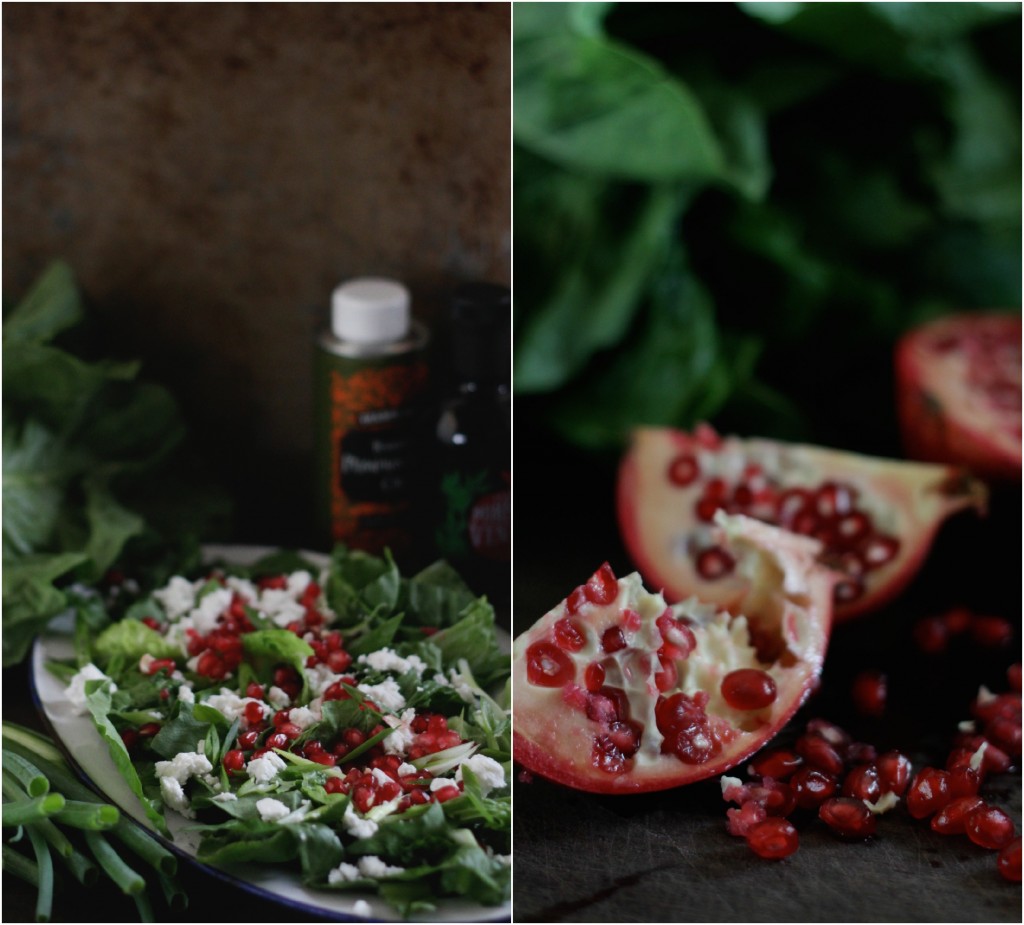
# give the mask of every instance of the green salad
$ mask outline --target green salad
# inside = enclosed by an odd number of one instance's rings
[[[220,563],[206,567],[201,575],[178,575],[148,593],[119,578],[98,589],[76,588],[75,659],[47,666],[65,684],[68,701],[94,721],[117,766],[158,830],[169,835],[166,813],[183,815],[200,834],[198,860],[218,865],[269,864],[293,869],[307,888],[377,894],[405,915],[433,910],[439,898],[456,897],[497,906],[508,899],[510,875],[511,760],[509,657],[499,644],[491,605],[474,595],[449,566],[440,561],[407,579],[391,560],[338,546],[323,568],[295,553],[278,553],[246,568]],[[357,898],[354,912],[370,912],[365,900]]]

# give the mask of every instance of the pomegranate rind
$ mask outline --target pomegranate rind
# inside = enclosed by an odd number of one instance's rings
[[[576,665],[575,679],[568,686],[551,688],[531,683],[527,671],[527,652],[533,644],[554,638],[555,624],[569,616],[568,598],[551,610],[513,643],[513,758],[535,774],[576,789],[604,793],[637,793],[672,788],[719,775],[746,760],[775,736],[808,697],[823,666],[831,622],[833,585],[838,576],[817,562],[820,544],[743,516],[719,517],[719,538],[736,558],[741,580],[731,603],[735,612],[693,598],[670,607],[673,615],[688,622],[698,644],[689,655],[674,662],[678,677],[675,687],[659,691],[654,676],[663,668],[656,653],[663,640],[655,622],[668,609],[663,595],[646,591],[637,572],[619,580],[617,597],[608,605],[585,603],[571,615],[588,640],[580,651],[567,653]],[[603,727],[571,703],[583,686],[586,664],[606,656],[599,647],[602,634],[625,610],[641,616],[637,629],[625,632],[627,644],[621,664],[629,667],[614,677],[629,699],[630,719],[642,725],[641,746],[625,771],[612,774],[594,765],[593,744]],[[655,708],[659,695],[666,698],[681,692],[691,697],[701,690],[707,694],[706,714],[721,743],[720,751],[702,763],[689,764],[661,749],[664,739],[657,726]],[[719,689],[726,674],[740,667],[758,667],[770,674],[778,690],[773,704],[759,710],[738,711],[727,704]]]
[[[941,524],[953,514],[968,509],[985,512],[988,495],[986,485],[955,467],[868,456],[809,445],[756,438],[722,437],[710,445],[705,433],[695,435],[670,428],[648,427],[634,429],[629,446],[620,463],[617,484],[617,515],[624,544],[637,569],[649,584],[662,588],[667,600],[678,601],[692,595],[728,607],[742,590],[742,582],[733,574],[706,580],[695,570],[694,541],[708,528],[698,520],[695,509],[704,485],[702,480],[680,487],[664,476],[675,459],[684,454],[693,455],[704,470],[711,466],[739,475],[747,464],[757,464],[782,487],[813,487],[832,480],[855,487],[880,528],[901,541],[896,555],[887,563],[871,571],[865,579],[863,594],[852,601],[835,603],[834,616],[837,623],[877,609],[900,594],[922,566]]]
[[[1019,315],[989,312],[946,316],[915,328],[901,338],[895,352],[897,407],[905,451],[912,459],[961,465],[984,478],[997,481],[1020,481],[1022,468],[1021,419],[1021,355],[1022,323]],[[1002,398],[993,402],[993,384]]]

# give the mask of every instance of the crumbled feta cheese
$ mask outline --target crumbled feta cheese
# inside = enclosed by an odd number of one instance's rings
[[[294,599],[287,589],[279,589],[267,588],[262,591],[256,604],[257,608],[267,616],[278,626],[284,628],[293,622],[303,620],[305,613],[305,607]]]
[[[141,673],[146,674],[151,674],[150,670],[153,663],[156,659],[151,654],[147,653],[140,657],[138,668]]]
[[[285,708],[290,704],[291,700],[288,694],[280,686],[272,685],[267,693],[267,699],[274,708],[279,710]]]
[[[435,792],[440,789],[450,786],[456,786],[456,782],[452,779],[441,777],[436,777],[431,779],[429,788],[431,792]]]
[[[259,592],[255,584],[247,579],[235,576],[228,576],[225,580],[226,586],[241,597],[244,601],[249,602],[254,600],[258,597]]]
[[[415,710],[409,709],[403,711],[400,717],[389,715],[383,717],[383,722],[395,730],[385,738],[382,743],[385,753],[400,756],[404,756],[416,737],[410,725],[415,717]]]
[[[374,821],[363,817],[357,814],[350,802],[346,807],[342,823],[347,832],[356,838],[364,838],[369,837],[376,833],[379,825]]]
[[[476,694],[473,688],[456,669],[452,668],[449,672],[449,676],[451,680],[451,685],[462,700],[469,703],[474,703],[476,700]]]
[[[314,696],[320,696],[334,683],[343,676],[333,672],[325,663],[319,663],[313,666],[304,668],[304,675],[308,686]]]
[[[361,684],[356,687],[362,694],[385,710],[397,712],[405,708],[405,700],[396,681],[391,677],[378,684],[374,685]]]
[[[173,759],[164,761],[157,761],[155,765],[155,772],[159,778],[169,777],[174,778],[183,786],[190,778],[207,775],[212,772],[212,766],[208,758],[199,752],[179,752]]]
[[[212,798],[214,802],[219,802],[223,803],[227,802],[236,801],[238,798],[234,792],[229,791],[225,791],[217,794]]]
[[[490,757],[480,754],[476,754],[466,759],[457,770],[455,777],[456,781],[462,780],[462,769],[467,766],[477,778],[480,785],[482,794],[485,795],[494,789],[500,789],[506,785],[504,769],[500,763]]]
[[[373,855],[360,857],[358,864],[359,871],[364,877],[371,878],[382,878],[394,876],[405,871],[403,867],[391,866],[387,864],[378,857]]]
[[[386,647],[367,654],[360,655],[356,660],[357,664],[365,665],[376,671],[385,672],[393,672],[399,674],[405,674],[412,671],[421,677],[428,665],[418,656],[413,654],[404,659],[391,649]]]
[[[276,777],[279,772],[285,768],[285,761],[280,756],[273,752],[267,752],[260,756],[252,759],[246,764],[246,773],[251,780],[258,784],[267,784]]]
[[[258,800],[255,805],[262,821],[267,822],[274,822],[279,821],[288,816],[291,812],[290,808],[282,802],[270,797]]]
[[[187,818],[195,818],[195,814],[191,807],[189,800],[184,791],[182,783],[173,777],[160,777],[160,784],[161,797],[166,805]]]
[[[359,899],[353,904],[353,913],[358,916],[369,917],[372,913],[372,908],[367,900]]]
[[[410,775],[417,775],[420,773],[418,768],[414,765],[407,762],[404,762],[398,766],[397,772],[400,777],[404,777]]]
[[[153,596],[163,607],[169,620],[174,621],[190,611],[195,605],[195,593],[196,589],[192,582],[180,576],[174,576],[164,588],[154,591]]]
[[[289,710],[288,716],[289,721],[298,726],[300,730],[304,729],[320,720],[322,715],[307,707],[296,707]]]
[[[359,870],[355,865],[343,862],[328,873],[328,883],[332,885],[358,880],[360,876]]]
[[[179,700],[190,705],[195,703],[195,696],[191,687],[187,684],[183,684],[178,688],[177,695]]]
[[[87,681],[109,679],[111,692],[118,690],[116,684],[95,665],[90,662],[73,675],[65,691],[65,695],[77,714],[87,714],[85,687]]]
[[[308,571],[300,570],[287,575],[287,591],[293,596],[297,598],[301,596],[307,589],[312,579],[311,575]]]
[[[204,699],[203,703],[219,711],[230,721],[240,717],[248,704],[253,703],[258,704],[262,711],[264,717],[269,716],[271,708],[259,700],[249,697],[242,697],[227,688],[222,688],[219,692]]]
[[[233,596],[231,591],[226,588],[219,588],[206,594],[189,615],[193,628],[202,635],[208,634],[217,627],[220,616],[231,604]]]
[[[393,783],[393,779],[385,772],[379,768],[373,768],[371,771],[371,775],[378,784],[384,784]]]

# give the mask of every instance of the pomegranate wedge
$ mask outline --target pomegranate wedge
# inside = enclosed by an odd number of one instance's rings
[[[539,775],[574,788],[595,792],[626,793],[666,789],[717,775],[742,762],[778,733],[808,695],[823,664],[831,620],[833,585],[837,576],[818,562],[820,543],[746,517],[720,515],[716,525],[717,539],[734,563],[736,594],[729,610],[693,599],[668,607],[662,594],[645,591],[638,573],[617,580],[607,564],[515,641],[513,651],[513,753],[516,760]]]
[[[877,458],[806,445],[722,436],[704,424],[692,434],[667,428],[636,429],[620,467],[617,494],[619,524],[627,549],[647,583],[662,587],[670,602],[692,595],[728,607],[745,589],[731,556],[715,539],[713,523],[717,510],[748,515],[822,542],[822,562],[844,575],[834,588],[837,622],[877,608],[900,592],[922,565],[939,525],[953,513],[972,507],[984,513],[987,496],[985,485],[952,467]]]
[[[964,465],[984,478],[1019,481],[1021,477],[1022,451],[1021,418],[1021,353],[1022,325],[1020,315],[981,313],[943,317],[909,331],[898,344],[895,357],[899,415],[906,449],[913,458]]]

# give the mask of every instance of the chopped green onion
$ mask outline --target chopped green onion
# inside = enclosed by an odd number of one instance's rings
[[[54,885],[53,863],[49,848],[45,840],[33,827],[29,827],[27,831],[35,853],[38,870],[38,886],[36,906],[36,920],[40,922],[47,922],[51,920]]]
[[[40,797],[4,803],[2,807],[2,823],[4,827],[24,825],[28,825],[58,813],[65,805],[65,799],[60,793],[51,793]]]
[[[84,834],[87,845],[100,866],[126,895],[136,895],[145,889],[145,880],[123,860],[106,840],[103,835],[93,830],[85,830]]]
[[[132,820],[122,817],[121,821],[110,833],[147,864],[163,875],[172,876],[177,872],[177,858],[154,838]]]
[[[38,887],[39,881],[39,869],[37,864],[5,843],[2,847],[3,870],[27,882],[31,885]]]
[[[50,783],[47,777],[43,774],[28,760],[4,747],[2,751],[2,757],[4,769],[11,773],[25,789],[29,796],[34,797],[41,796],[49,792]]]
[[[119,822],[121,814],[117,807],[110,804],[95,803],[71,800],[67,802],[63,808],[57,814],[55,818],[57,822],[77,828],[99,830],[106,830],[112,828]]]

